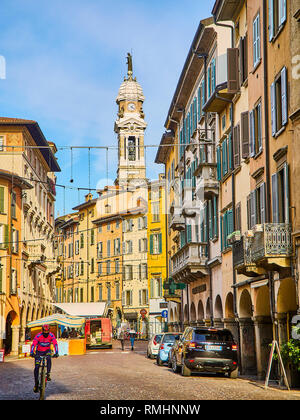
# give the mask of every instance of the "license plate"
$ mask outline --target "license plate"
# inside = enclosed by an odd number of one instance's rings
[[[208,345],[206,345],[206,350],[209,351],[220,351],[222,350],[222,346]]]

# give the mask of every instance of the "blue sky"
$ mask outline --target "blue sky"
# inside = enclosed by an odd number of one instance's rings
[[[110,2],[99,0],[25,0],[1,0],[1,22],[0,54],[6,60],[6,79],[0,79],[0,116],[34,119],[38,122],[47,139],[55,142],[59,149],[57,156],[62,172],[58,174],[57,183],[67,187],[57,189],[56,213],[70,212],[74,206],[83,201],[85,192],[77,189],[88,187],[95,188],[106,183],[107,175],[111,183],[116,178],[117,153],[114,149],[108,152],[109,166],[106,170],[106,151],[90,150],[90,171],[88,163],[88,150],[74,148],[72,172],[74,182],[70,184],[71,174],[71,151],[64,146],[117,146],[117,138],[114,132],[114,123],[117,113],[116,97],[126,72],[126,54],[132,51],[134,75],[142,86],[146,100],[143,107],[148,125],[145,137],[145,144],[159,144],[168,110],[189,48],[200,20],[210,16],[214,0],[114,0]],[[147,148],[147,177],[153,180],[164,167],[154,163],[156,149]]]

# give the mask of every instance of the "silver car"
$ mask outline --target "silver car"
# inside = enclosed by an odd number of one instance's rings
[[[159,334],[154,334],[148,342],[147,351],[147,357],[150,358],[156,358],[159,348],[162,336],[165,334],[163,333],[157,333]]]

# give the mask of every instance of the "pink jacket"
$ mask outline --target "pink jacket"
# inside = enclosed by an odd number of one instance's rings
[[[31,346],[31,353],[34,353],[35,350],[42,352],[50,351],[51,349],[51,344],[53,344],[55,352],[56,353],[58,353],[58,348],[57,341],[53,333],[49,332],[48,337],[44,337],[43,333],[40,333],[36,335]]]

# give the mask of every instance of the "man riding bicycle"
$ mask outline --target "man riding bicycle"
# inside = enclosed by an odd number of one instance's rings
[[[51,348],[52,343],[55,352],[53,357],[58,357],[58,347],[56,339],[54,335],[50,331],[50,325],[42,325],[42,332],[37,334],[34,338],[33,342],[31,346],[30,356],[35,358],[34,378],[35,380],[34,392],[38,392],[39,385],[38,381],[39,369],[41,361],[41,356],[47,356],[47,380],[50,381],[51,379],[50,375],[51,369],[51,354],[50,356]]]

